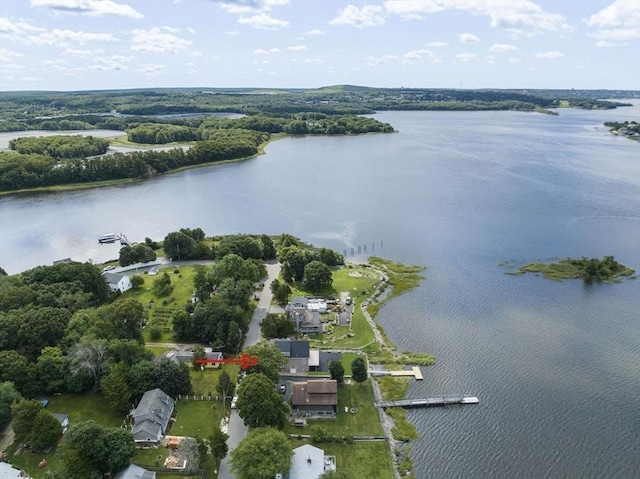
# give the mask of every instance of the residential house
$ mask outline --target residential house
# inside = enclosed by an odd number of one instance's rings
[[[318,379],[292,383],[292,394],[291,398],[292,410],[295,415],[309,417],[313,416],[320,417],[327,417],[332,418],[337,412],[338,399],[337,394],[337,381],[330,379]]]
[[[336,470],[336,465],[335,456],[325,456],[324,451],[310,444],[306,444],[293,450],[293,456],[291,462],[291,468],[289,474],[289,479],[317,479],[326,471]]]
[[[156,479],[156,472],[148,471],[141,467],[131,463],[128,467],[120,471],[115,475],[114,479]]]
[[[108,272],[103,273],[108,284],[112,291],[118,291],[118,290],[122,293],[132,288],[132,285],[129,276]]]
[[[319,318],[320,309],[318,305],[312,302],[310,307],[309,299],[302,297],[294,297],[290,303],[285,308],[286,317],[293,321],[297,331],[303,334],[318,334],[323,332],[323,326]],[[326,310],[326,303],[325,305],[325,312]]]
[[[185,362],[186,363],[191,363],[193,360],[193,351],[185,351],[173,350],[165,352],[163,356],[175,363]],[[211,360],[223,360],[223,353],[214,351],[210,348],[205,348],[205,358]]]
[[[9,463],[0,461],[0,479],[29,479],[28,475],[20,470],[13,468]]]
[[[153,446],[159,444],[169,424],[175,405],[175,401],[160,389],[156,388],[145,392],[137,407],[130,413],[133,419],[134,423],[131,431],[137,446]]]
[[[283,354],[287,359],[287,363],[281,370],[281,372],[290,374],[305,373],[309,371],[309,365],[310,354],[309,341],[285,339],[275,339],[274,344]]]
[[[319,365],[317,371],[329,371],[329,363],[332,361],[341,361],[342,357],[342,352],[324,351],[319,351],[319,357],[318,361]]]
[[[69,425],[69,417],[65,414],[61,414],[53,413],[52,415],[59,421],[62,429],[63,434],[67,432]]]

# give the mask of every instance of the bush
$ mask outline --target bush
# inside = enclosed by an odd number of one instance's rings
[[[162,337],[162,332],[161,328],[157,325],[154,325],[150,327],[149,332],[150,339],[153,341],[159,341]]]

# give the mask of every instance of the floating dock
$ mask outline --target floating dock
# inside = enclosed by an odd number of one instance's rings
[[[376,406],[381,408],[394,407],[412,408],[423,407],[432,407],[459,404],[475,404],[479,403],[479,399],[474,396],[453,395],[449,396],[444,396],[416,399],[412,399],[392,401],[380,401],[376,403]]]
[[[405,376],[403,377],[413,376],[417,380],[423,380],[423,376],[421,371],[419,367],[414,366],[409,370],[391,370],[393,371],[385,370],[371,370],[368,372],[372,375],[377,376],[387,375],[394,376]]]

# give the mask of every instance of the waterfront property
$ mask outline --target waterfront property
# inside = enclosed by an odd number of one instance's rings
[[[338,389],[336,380],[326,379],[321,379],[317,380],[309,380],[305,382],[297,382],[292,384],[292,395],[291,400],[292,410],[295,416],[316,417],[326,417],[330,418],[334,417],[337,412],[338,400]]]
[[[309,372],[312,366],[316,369],[319,365],[319,355],[317,350],[311,351],[309,347],[309,341],[286,339],[275,339],[274,344],[283,354],[287,359],[287,364],[279,371],[286,373],[292,374]],[[311,364],[312,358],[313,355],[313,364]]]
[[[322,333],[324,329],[319,316],[321,307],[316,303],[309,303],[309,299],[299,296],[293,298],[291,302],[286,306],[285,311],[287,317],[294,322],[297,331],[302,334],[318,334]],[[326,310],[326,302],[323,310]]]
[[[314,446],[309,444],[304,445],[293,449],[293,456],[291,462],[291,468],[289,474],[289,479],[318,479],[324,472],[336,470],[336,461],[334,456],[326,456],[323,450]]]

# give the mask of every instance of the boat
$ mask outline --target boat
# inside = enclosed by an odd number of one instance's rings
[[[469,396],[464,396],[460,401],[461,404],[475,404],[479,403],[479,399],[477,397]]]
[[[117,234],[113,233],[109,233],[104,235],[103,235],[98,238],[98,242],[102,244],[105,243],[113,243],[119,240],[119,236]]]

